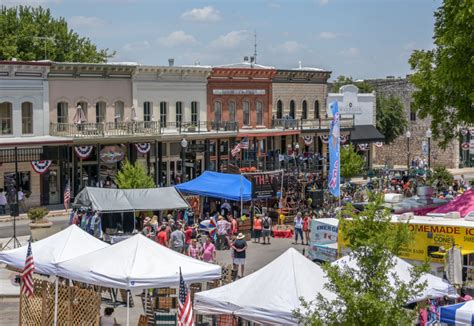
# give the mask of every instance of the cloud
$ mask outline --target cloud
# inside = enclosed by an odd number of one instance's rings
[[[5,0],[0,3],[8,7],[11,6],[23,5],[36,6],[52,4],[59,4],[63,1],[61,0]]]
[[[220,12],[218,10],[211,6],[205,6],[207,7],[199,8],[195,8],[189,11],[184,12],[181,16],[182,19],[191,21],[204,22],[215,22],[220,20],[221,18]]]
[[[303,48],[303,46],[299,43],[296,41],[286,41],[278,47],[278,50],[288,53],[295,53],[301,51]]]
[[[270,8],[274,9],[278,9],[281,8],[281,4],[274,2],[269,1],[268,3],[267,1],[267,6]]]
[[[74,16],[69,19],[69,25],[74,28],[96,28],[101,27],[105,25],[105,21],[100,18],[91,16]]]
[[[129,43],[125,44],[122,48],[123,51],[131,52],[135,52],[151,48],[151,46],[150,42],[149,42],[145,40],[145,41]]]
[[[226,49],[234,48],[241,44],[243,41],[248,39],[249,37],[249,33],[245,30],[240,30],[236,31],[232,31],[226,34],[219,37],[210,43],[212,47],[221,48],[228,48]]]
[[[332,32],[320,32],[319,35],[320,38],[327,39],[333,39],[339,36],[339,34]]]
[[[359,49],[354,47],[350,47],[352,48],[345,49],[337,53],[343,56],[352,58],[357,57],[360,53]]]
[[[194,44],[197,42],[193,35],[187,34],[183,31],[175,31],[171,33],[168,36],[159,38],[159,43],[165,46],[171,47],[183,45],[189,45]]]

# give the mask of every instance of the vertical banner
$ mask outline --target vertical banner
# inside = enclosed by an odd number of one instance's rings
[[[331,122],[329,140],[329,151],[330,167],[328,179],[328,187],[331,194],[336,197],[340,197],[340,127],[338,103],[336,101],[331,103],[330,107],[333,115],[333,119]]]

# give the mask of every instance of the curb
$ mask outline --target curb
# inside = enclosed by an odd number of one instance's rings
[[[60,210],[58,211],[50,211],[48,215],[45,217],[50,218],[52,218],[60,216],[68,215],[70,213],[66,213],[64,210]],[[7,217],[0,217],[0,223],[9,222],[13,221],[13,217],[9,216],[5,216]],[[27,214],[23,213],[24,214],[20,214],[20,216],[16,217],[16,221],[27,220],[28,220],[28,218]]]

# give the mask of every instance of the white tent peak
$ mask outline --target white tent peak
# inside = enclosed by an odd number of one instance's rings
[[[32,243],[32,250],[35,267],[35,272],[48,275],[56,275],[56,265],[62,262],[109,246],[108,244],[92,236],[75,225],[71,225],[65,229],[46,238]],[[0,253],[0,261],[15,268],[22,269],[26,258],[27,246],[22,247],[6,251]]]

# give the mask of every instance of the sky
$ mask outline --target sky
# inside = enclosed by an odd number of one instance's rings
[[[181,0],[0,0],[0,4],[11,6],[18,4],[40,5],[51,9],[53,15],[65,17],[72,29],[81,35],[89,37],[100,48],[108,48],[118,53],[111,61],[158,65],[168,65],[168,58],[174,58],[176,65],[194,64],[217,65],[242,62],[244,56],[251,56],[254,52],[254,34],[257,34],[257,63],[283,69],[298,67],[300,60],[303,67],[315,67],[332,71],[332,78],[342,75],[351,76],[355,79],[380,78],[388,76],[404,76],[411,72],[407,59],[414,49],[431,49],[434,22],[433,13],[441,4],[441,0],[223,0],[217,1]]]

